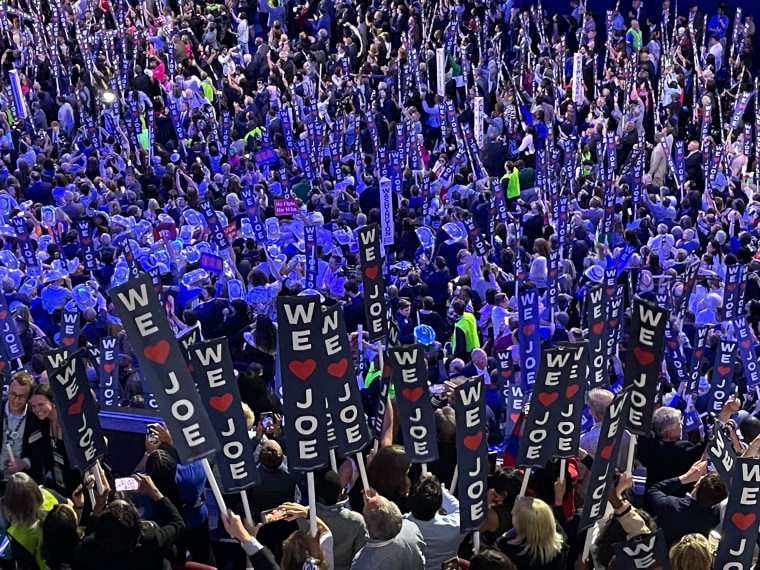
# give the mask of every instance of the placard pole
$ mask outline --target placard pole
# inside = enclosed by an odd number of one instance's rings
[[[215,498],[218,504],[219,510],[224,519],[227,517],[227,508],[210,464],[207,458],[204,458],[200,460]]]

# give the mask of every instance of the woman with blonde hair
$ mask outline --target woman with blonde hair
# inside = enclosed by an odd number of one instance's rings
[[[693,533],[684,536],[675,544],[671,548],[669,552],[669,557],[672,570],[708,570],[712,567],[713,561],[713,557],[708,539],[701,534]]]
[[[497,543],[498,548],[510,558],[518,570],[560,570],[564,568],[564,549],[565,537],[560,528],[557,524],[550,506],[542,500],[535,498],[522,497],[516,501],[512,513],[513,530],[503,536]]]

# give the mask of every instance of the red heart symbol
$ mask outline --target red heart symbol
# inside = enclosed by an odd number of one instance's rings
[[[539,401],[546,407],[548,407],[554,402],[558,399],[559,395],[556,391],[551,393],[540,393],[538,396]]]
[[[113,371],[115,367],[115,363],[107,363],[103,365],[103,369],[109,374]]]
[[[4,320],[8,314],[6,310],[2,310],[1,312],[0,310],[0,320]]]
[[[478,432],[464,437],[464,443],[465,447],[466,447],[472,451],[475,451],[479,446],[482,440],[482,432]]]
[[[640,364],[645,366],[652,363],[654,360],[654,355],[650,352],[644,350],[639,347],[635,347],[633,352]]]
[[[218,411],[222,413],[226,412],[228,408],[229,408],[233,401],[233,395],[230,393],[226,393],[220,396],[214,396],[209,399],[209,403],[211,407]]]
[[[365,276],[373,281],[376,277],[378,272],[378,266],[376,265],[371,267],[367,267],[364,271]]]
[[[702,358],[703,350],[701,349],[699,350],[694,352],[694,357],[697,361],[698,360]]]
[[[347,368],[348,362],[346,358],[342,358],[341,360],[335,363],[331,364],[327,366],[327,370],[329,374],[337,378],[342,378]]]
[[[422,387],[417,387],[412,389],[407,388],[402,390],[402,394],[406,399],[412,401],[410,402],[415,402],[422,396],[424,391]]]
[[[516,423],[519,418],[520,414],[519,411],[518,413],[514,413],[510,414],[510,418],[514,424],[515,423]]]
[[[741,342],[741,347],[745,349],[748,349],[751,345],[751,340],[748,338]]]
[[[162,365],[166,362],[170,349],[169,343],[163,339],[152,345],[146,346],[144,349],[144,353],[145,357],[152,361]]]
[[[601,322],[595,323],[592,327],[592,329],[595,334],[600,334],[603,330],[604,326],[604,322],[599,321]]]
[[[617,324],[618,320],[617,319],[613,319],[609,321],[610,328],[614,328]]]
[[[669,340],[668,343],[668,347],[671,349],[675,349],[678,345],[678,341],[676,340]]]
[[[603,448],[600,452],[600,456],[605,459],[609,459],[611,456],[614,447],[617,440],[613,440],[612,442]]]
[[[756,518],[755,514],[751,513],[745,514],[735,513],[731,519],[735,526],[743,532],[753,524]]]
[[[717,369],[718,373],[722,376],[727,376],[731,370],[732,369],[728,366],[719,366]]]
[[[300,379],[305,380],[313,373],[316,368],[316,361],[313,359],[308,359],[304,361],[293,361],[289,363],[288,367],[291,372]]]
[[[210,216],[208,219],[208,224],[211,225],[218,223],[216,222],[218,221],[216,216]]]
[[[565,394],[567,398],[572,398],[579,390],[581,385],[575,384],[567,387],[566,390]]]
[[[529,336],[533,333],[535,329],[535,325],[533,324],[527,324],[523,326],[522,330],[523,334],[525,337]]]
[[[194,371],[194,367],[193,364],[188,364],[187,368],[190,373],[191,371],[191,375]]]
[[[505,378],[509,378],[512,374],[512,371],[509,369],[503,369],[501,372],[501,376]]]
[[[75,342],[75,338],[71,337],[65,337],[62,339],[62,343],[66,346],[69,346],[73,344]]]
[[[85,400],[85,395],[81,393],[77,397],[76,401],[70,404],[68,408],[68,414],[71,415],[80,414],[82,410],[82,406]]]
[[[386,377],[390,376],[391,371],[390,366],[386,364],[383,368],[383,371],[382,375]]]
[[[92,240],[88,237],[85,237],[81,239],[83,245],[88,245],[90,244]]]
[[[728,284],[726,287],[729,292],[731,292],[736,288],[736,284],[734,283],[730,283],[732,284]]]
[[[478,234],[478,230],[475,228],[469,231],[470,235],[474,236]]]
[[[1,360],[0,361],[0,371],[2,371],[5,367],[7,363],[5,361]]]

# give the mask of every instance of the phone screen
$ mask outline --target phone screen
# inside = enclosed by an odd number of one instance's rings
[[[458,561],[456,557],[454,557],[442,563],[441,569],[444,570],[459,570]]]
[[[139,483],[135,478],[132,477],[116,478],[115,481],[115,490],[120,491],[134,491],[138,489]]]
[[[274,424],[274,417],[272,412],[263,412],[261,419],[261,424],[264,430],[268,430],[272,428]]]
[[[286,514],[284,509],[280,508],[277,508],[261,512],[261,520],[263,524],[267,524],[273,522],[279,521],[285,519],[287,515]]]

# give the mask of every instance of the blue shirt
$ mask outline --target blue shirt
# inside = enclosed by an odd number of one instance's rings
[[[208,519],[208,510],[205,500],[205,492],[206,476],[200,461],[196,461],[187,465],[178,464],[175,480],[182,505],[176,505],[188,529],[197,528]],[[168,521],[157,520],[153,507],[153,502],[147,496],[134,494],[133,498],[137,508],[143,508],[143,519],[152,520],[160,525]]]

